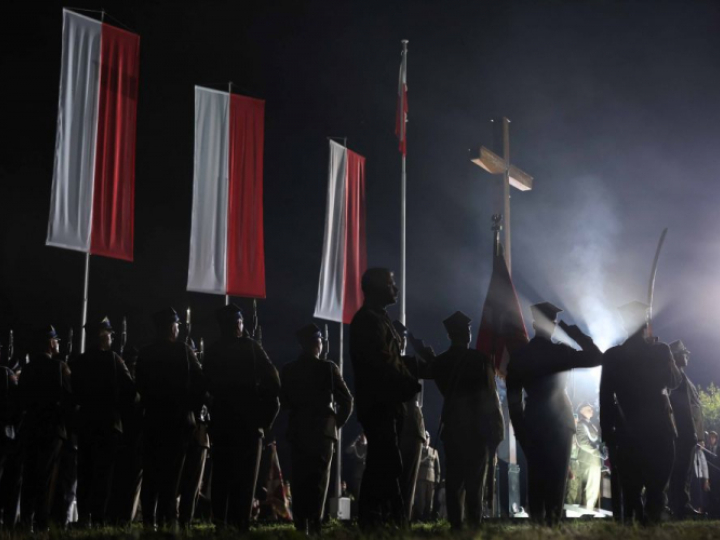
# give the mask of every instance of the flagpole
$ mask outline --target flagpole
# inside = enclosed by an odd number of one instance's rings
[[[80,346],[80,352],[81,354],[85,352],[85,342],[86,334],[85,325],[87,321],[88,294],[89,288],[89,268],[90,254],[88,250],[85,255],[84,280],[81,327]]]
[[[340,428],[337,435],[336,460],[336,480],[335,493],[338,500],[338,515],[340,511],[339,499],[342,495],[342,428]],[[338,367],[342,377],[343,374],[343,358],[344,336],[344,324],[341,320],[339,327]]]
[[[401,277],[400,296],[401,300],[400,305],[400,322],[406,326],[406,222],[406,145],[402,151],[401,194]],[[406,127],[407,119],[405,113],[405,91],[403,86],[401,94],[400,114],[402,115],[400,124],[402,141],[406,144]],[[403,52],[403,62],[405,69],[404,77],[407,77],[407,50],[408,40],[402,40]]]

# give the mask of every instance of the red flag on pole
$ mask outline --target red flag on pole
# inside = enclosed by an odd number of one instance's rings
[[[505,259],[501,243],[498,252],[493,259],[493,270],[482,314],[476,348],[491,358],[499,375],[504,376],[510,353],[528,342],[528,337],[525,327],[520,305]]]
[[[399,75],[398,91],[397,100],[396,125],[395,132],[399,140],[399,149],[402,154],[406,156],[407,144],[406,130],[408,109],[407,92],[407,41],[403,41],[403,49]]]

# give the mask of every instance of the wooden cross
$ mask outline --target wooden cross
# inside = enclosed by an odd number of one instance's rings
[[[479,157],[471,161],[493,175],[503,175],[503,204],[502,213],[504,217],[504,241],[505,255],[509,272],[511,268],[511,247],[510,224],[510,186],[522,191],[531,190],[533,185],[533,177],[510,163],[509,126],[510,120],[505,117],[501,119],[493,119],[496,151],[502,148],[503,158],[485,147],[481,147]]]

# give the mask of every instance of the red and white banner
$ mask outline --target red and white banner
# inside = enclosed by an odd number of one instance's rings
[[[265,277],[263,210],[264,101],[247,97],[200,87],[195,87],[195,156],[191,238],[187,289],[192,291],[255,298],[266,298]]]
[[[63,40],[55,158],[47,241],[47,245],[132,261],[133,257],[136,119],[139,70],[140,36],[67,10],[63,10]]]
[[[317,301],[314,317],[339,322],[350,323],[357,310],[362,306],[363,300],[361,285],[361,278],[367,267],[366,233],[365,168],[365,158],[330,140],[330,155],[327,206],[322,260]]]
[[[399,140],[399,149],[402,154],[406,156],[407,150],[407,136],[406,132],[407,124],[408,105],[407,94],[407,49],[403,50],[399,74],[396,116],[396,123],[395,132]]]

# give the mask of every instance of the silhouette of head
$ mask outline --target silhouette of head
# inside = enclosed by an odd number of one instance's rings
[[[366,303],[374,304],[383,307],[396,303],[398,294],[398,289],[395,283],[393,272],[386,268],[369,268],[363,275],[361,285],[365,298]]]

